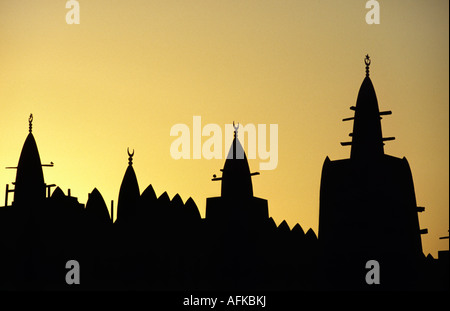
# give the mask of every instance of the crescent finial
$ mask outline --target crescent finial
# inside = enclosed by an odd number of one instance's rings
[[[237,134],[238,133],[239,123],[238,124],[236,127],[234,120],[233,122],[233,127],[235,131],[234,132],[235,138]]]
[[[129,156],[129,165],[132,165],[132,162],[134,154],[134,148],[131,154],[128,147],[127,148],[127,152]]]
[[[366,77],[369,77],[369,67],[371,63],[371,62],[370,58],[368,54],[366,54],[366,56],[364,60],[366,67]]]
[[[29,122],[29,133],[33,132],[32,131],[32,128],[33,114],[31,113],[28,120]]]

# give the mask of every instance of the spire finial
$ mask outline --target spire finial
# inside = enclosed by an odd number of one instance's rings
[[[366,77],[369,77],[369,67],[371,63],[371,62],[370,58],[368,54],[367,53],[364,60],[366,67],[365,66],[366,72]]]
[[[235,122],[233,120],[234,135],[234,137],[236,137],[238,133],[239,124],[239,122],[237,126],[235,126]]]
[[[33,114],[31,113],[29,117],[29,133],[32,133],[32,128]]]
[[[129,156],[129,157],[128,161],[129,160],[128,164],[131,165],[132,165],[132,162],[134,154],[134,148],[132,153],[129,152],[129,148],[127,148],[127,152]]]

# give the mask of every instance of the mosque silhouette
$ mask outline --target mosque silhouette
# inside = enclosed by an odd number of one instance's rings
[[[33,115],[29,119],[29,132],[20,155],[14,188],[6,187],[5,206],[0,208],[0,290],[36,289],[165,290],[338,290],[449,289],[449,251],[440,251],[438,259],[422,254],[421,234],[427,233],[426,229],[420,229],[418,215],[425,208],[417,206],[411,171],[407,160],[384,154],[384,142],[395,138],[382,136],[380,116],[389,115],[390,111],[379,111],[377,99],[369,73],[370,57],[365,58],[366,74],[359,91],[353,117],[345,119],[354,121],[351,142],[340,143],[351,146],[350,158],[331,161],[327,156],[322,169],[318,236],[311,228],[306,233],[298,223],[291,230],[285,220],[277,226],[269,214],[268,201],[253,195],[252,177],[260,173],[251,173],[244,150],[238,139],[238,126],[220,177],[214,177],[212,181],[221,181],[221,196],[206,199],[206,215],[203,219],[191,197],[185,203],[177,193],[171,200],[167,192],[157,197],[151,184],[141,193],[133,166],[133,152],[128,151],[128,163],[118,196],[117,219],[113,222],[104,199],[97,189],[92,190],[85,205],[55,185],[45,183],[42,168],[53,164],[42,164],[32,130]],[[375,259],[380,265],[380,284],[369,284],[366,279],[368,271],[365,263]],[[66,263],[72,260],[79,262],[80,284],[68,284]],[[10,192],[13,196],[12,204],[8,205]]]

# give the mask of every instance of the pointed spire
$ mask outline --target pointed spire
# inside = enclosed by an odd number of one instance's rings
[[[185,208],[187,213],[188,219],[192,221],[193,220],[200,220],[201,218],[201,216],[197,206],[194,200],[190,197],[189,198],[185,204]]]
[[[278,233],[284,235],[289,234],[291,230],[288,224],[287,224],[286,220],[283,220],[277,228]]]
[[[41,162],[36,142],[32,133],[32,126],[33,116],[31,113],[28,122],[29,120],[29,134],[28,134],[22,149],[17,167],[14,196],[14,202],[18,204],[22,202],[30,202],[34,200],[45,199],[45,186]]]
[[[88,199],[85,210],[88,217],[89,221],[91,221],[93,225],[102,225],[106,224],[106,225],[111,223],[111,217],[109,213],[108,209],[103,197],[97,188],[94,188],[92,192],[88,195]]]
[[[353,117],[342,119],[345,121],[354,120],[353,128],[353,132],[348,135],[352,137],[352,142],[342,142],[341,145],[345,146],[350,145],[352,146],[350,158],[362,158],[378,156],[384,154],[384,141],[394,140],[394,137],[382,137],[381,120],[381,115],[390,115],[392,111],[379,111],[378,103],[373,84],[369,76],[369,67],[371,63],[371,60],[368,54],[367,54],[364,60],[366,67],[365,66],[366,76],[363,81],[358,94],[357,101],[355,106],[349,108],[355,112]]]
[[[132,165],[132,158],[134,154],[134,149],[132,153],[129,152],[129,148],[127,148],[127,152],[129,157],[128,162],[129,166],[127,168],[119,191],[119,195],[117,209],[117,220],[121,222],[126,221],[134,217],[136,212],[137,208],[138,201],[140,197],[140,192],[135,172]]]
[[[253,191],[250,171],[249,166],[244,149],[240,143],[238,137],[238,133],[239,123],[236,127],[235,122],[233,122],[234,132],[235,137],[234,138],[226,159],[222,172],[223,172],[221,180],[222,180],[221,195],[227,197],[231,197],[240,198],[253,196]]]
[[[61,188],[60,187],[56,187],[56,188],[53,192],[51,196],[51,198],[59,198],[57,199],[65,197],[65,195]]]

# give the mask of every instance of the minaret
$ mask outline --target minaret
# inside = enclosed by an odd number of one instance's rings
[[[221,181],[221,196],[206,198],[206,215],[205,224],[207,232],[207,243],[215,246],[209,249],[209,259],[212,265],[214,273],[221,270],[225,273],[218,283],[225,288],[235,288],[236,284],[245,287],[257,279],[256,270],[248,269],[248,267],[257,267],[260,263],[260,257],[267,254],[255,245],[262,245],[261,240],[265,235],[270,223],[268,212],[268,204],[267,200],[253,196],[251,176],[260,173],[250,173],[249,165],[243,148],[238,139],[238,127],[233,124],[235,135],[222,171],[222,177],[213,176],[213,181]],[[233,286],[229,281],[233,280]]]
[[[222,177],[217,177],[214,175],[212,181],[222,181],[221,188],[221,197],[217,197],[207,198],[206,215],[207,220],[225,225],[232,223],[238,220],[242,223],[253,223],[268,219],[268,211],[267,200],[259,198],[253,196],[253,189],[251,177],[255,175],[259,175],[259,172],[251,173],[246,155],[244,150],[238,139],[238,131],[239,125],[235,126],[233,121],[234,131],[234,138],[222,171]]]
[[[126,221],[135,216],[137,210],[137,206],[140,195],[140,192],[135,172],[132,165],[133,163],[134,149],[132,153],[130,153],[128,148],[127,150],[129,157],[128,167],[127,168],[120,188],[117,209],[117,220],[121,222]]]
[[[367,260],[372,259],[383,262],[384,276],[383,286],[405,285],[414,281],[414,272],[423,256],[421,240],[421,234],[427,233],[426,229],[420,229],[418,215],[425,208],[417,206],[411,170],[406,158],[398,158],[384,153],[384,141],[393,140],[394,137],[382,138],[381,115],[390,115],[391,111],[380,112],[374,88],[369,75],[370,57],[365,55],[366,75],[360,88],[355,106],[349,108],[355,112],[355,116],[344,120],[354,120],[352,142],[340,143],[344,146],[351,145],[350,159],[330,160],[327,156],[323,165],[320,189],[319,232],[318,238],[323,268],[322,272],[325,282],[329,282],[330,286],[341,289],[347,287],[352,288],[368,285],[360,277],[358,267],[364,267]]]
[[[32,127],[33,115],[30,113],[29,122],[29,132],[22,149],[17,168],[14,195],[14,204],[19,205],[32,203],[33,204],[37,203],[45,198],[45,194],[46,186],[45,186],[41,162],[36,142],[32,133]]]
[[[354,117],[346,118],[342,120],[345,121],[354,120],[353,128],[353,132],[348,135],[352,137],[352,142],[346,142],[340,143],[344,146],[351,145],[351,154],[350,158],[356,160],[379,157],[384,154],[384,141],[389,140],[394,140],[394,137],[383,138],[382,135],[381,124],[380,120],[382,115],[390,115],[392,111],[386,111],[380,112],[376,95],[372,82],[369,75],[369,67],[371,63],[369,55],[366,56],[364,61],[366,66],[366,75],[359,90],[356,105],[349,108],[355,111]]]
[[[255,173],[251,174],[250,171],[249,166],[245,152],[238,138],[238,133],[239,123],[238,126],[234,126],[234,139],[228,153],[227,159],[222,170],[222,174],[221,197],[246,198],[253,197],[253,190],[251,176],[256,175],[260,173]]]

